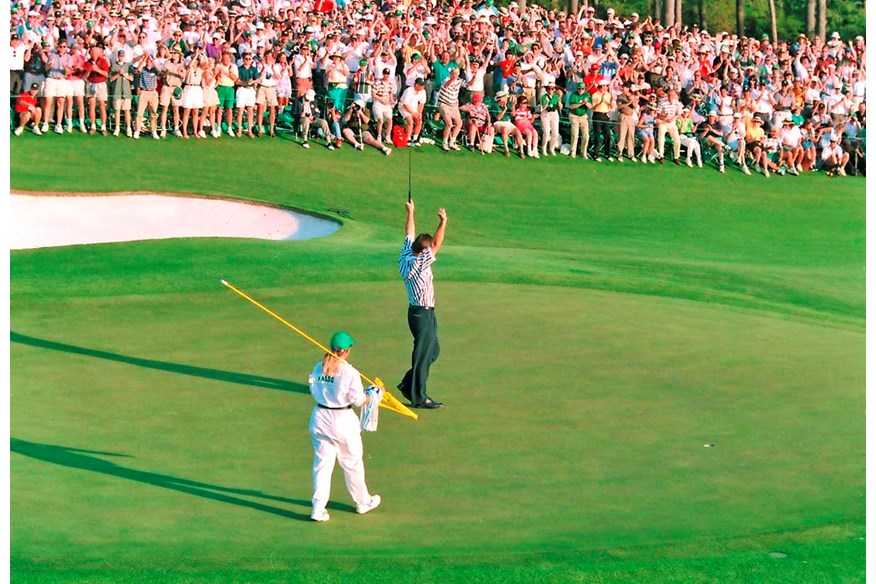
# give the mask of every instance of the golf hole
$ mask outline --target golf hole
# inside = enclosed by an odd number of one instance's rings
[[[104,195],[80,195],[12,193],[9,204],[10,222],[9,244],[13,250],[89,244],[177,238],[230,237],[281,241],[317,238],[332,234],[341,227],[338,221],[271,205],[226,199],[145,193],[124,193]]]

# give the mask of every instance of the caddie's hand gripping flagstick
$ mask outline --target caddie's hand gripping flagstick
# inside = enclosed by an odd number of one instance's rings
[[[331,353],[337,357],[335,353],[317,341],[313,338],[246,294],[223,279],[220,282],[238,295],[274,318],[306,339],[327,353]],[[382,390],[383,396],[379,404],[380,406],[391,410],[416,420],[418,419],[418,415],[409,409],[394,396],[386,390],[382,381],[380,378],[371,379],[360,373],[361,378],[371,385],[379,386]]]

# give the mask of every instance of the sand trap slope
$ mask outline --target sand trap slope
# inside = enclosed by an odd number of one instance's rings
[[[152,194],[128,194],[89,196],[34,195],[13,193],[10,200],[10,248],[21,249],[155,239],[201,237],[232,237],[277,240],[307,239],[329,235],[340,228],[340,223],[270,206],[225,200]]]

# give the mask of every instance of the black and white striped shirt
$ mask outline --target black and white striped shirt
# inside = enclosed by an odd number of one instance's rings
[[[458,78],[454,81],[447,79],[439,90],[438,99],[439,104],[442,104],[450,106],[457,106],[459,102],[459,93],[465,82],[462,78]]]
[[[399,261],[399,272],[404,281],[410,305],[430,308],[434,308],[434,296],[433,277],[431,265],[435,260],[431,247],[427,247],[418,255],[414,255],[412,249],[413,239],[406,235]]]

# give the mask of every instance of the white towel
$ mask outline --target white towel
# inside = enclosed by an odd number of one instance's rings
[[[379,386],[371,385],[365,391],[366,395],[371,396],[368,402],[360,411],[360,422],[362,430],[373,432],[377,431],[378,425],[379,404],[382,398],[382,390]]]

